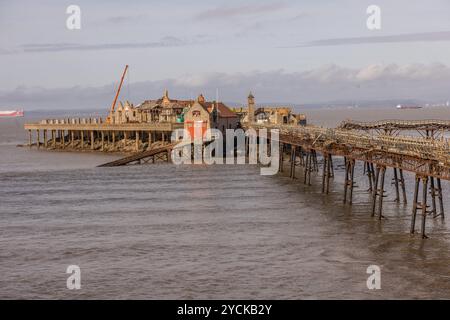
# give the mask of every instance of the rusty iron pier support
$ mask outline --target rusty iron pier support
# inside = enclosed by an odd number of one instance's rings
[[[324,193],[329,194],[329,190],[331,174],[331,154],[325,153],[323,155],[323,164],[322,183],[322,193]]]
[[[405,204],[407,204],[406,189],[405,182],[403,174],[403,170],[401,169],[398,170],[395,166],[393,169],[394,176],[393,179],[393,183],[395,187],[396,195],[396,197],[394,201],[399,203],[400,201],[400,189],[401,187],[403,202]]]
[[[444,214],[443,197],[442,193],[441,180],[440,178],[436,178],[436,186],[435,183],[434,177],[430,177],[430,192],[432,204],[432,208],[431,213],[433,213],[433,218],[441,217],[441,219],[444,219]],[[439,203],[439,214],[437,208],[436,199],[436,197]]]
[[[444,210],[443,199],[441,183],[441,179],[439,178],[437,178],[437,190],[438,194],[437,194],[439,202],[440,209],[440,213],[436,216],[440,216],[442,220],[443,218],[444,220]]]
[[[312,167],[311,165],[312,171],[318,172],[319,171],[319,167],[317,159],[317,154],[315,149],[311,149],[311,153],[312,159],[311,157],[312,163]]]
[[[315,151],[311,149],[307,153],[306,151],[306,156],[304,168],[304,184],[311,186],[311,173],[314,169],[314,159],[313,161],[314,153]]]
[[[290,171],[290,178],[295,179],[295,169],[296,165],[297,151],[295,146],[291,145],[291,151],[290,166],[291,164]]]
[[[422,215],[421,234],[423,239],[427,238],[425,231],[427,211],[427,196],[428,176],[421,176],[416,173],[415,182],[415,187],[414,191],[413,204],[411,224],[411,228],[410,230],[411,234],[415,234],[415,226],[417,211],[421,210]],[[419,193],[420,182],[422,182],[422,201],[420,202],[418,201]]]
[[[305,165],[305,153],[302,147],[298,147],[299,151],[298,153],[300,161],[299,160],[299,165],[302,167],[306,166]]]
[[[407,202],[406,187],[403,171],[403,169],[399,169],[400,176],[400,180],[399,180],[402,191],[403,198],[403,202],[406,206]]]
[[[375,183],[375,171],[373,163],[369,162],[370,161],[365,161],[364,168],[364,173],[366,173],[368,177],[369,185],[369,189],[366,191],[370,192],[373,192],[373,186]]]
[[[37,143],[37,147],[39,150],[40,146],[40,130],[38,130],[36,131]]]
[[[349,197],[348,201],[351,206],[352,202],[354,185],[354,179],[355,163],[355,159],[347,159],[346,157],[345,162],[345,179],[344,192],[344,196],[343,203],[345,204],[347,201],[348,189],[349,191]]]
[[[284,155],[284,144],[280,142],[280,146],[279,159],[279,171],[280,173],[283,172]],[[150,136],[149,134],[149,138],[150,140]]]
[[[44,146],[46,149],[48,145],[47,136],[47,130],[44,129],[43,132]]]
[[[386,169],[386,167],[380,165],[376,167],[375,182],[373,191],[372,202],[372,210],[371,217],[375,216],[377,200],[378,198],[378,216],[380,220],[383,218],[382,211],[383,202],[384,194],[384,184]]]

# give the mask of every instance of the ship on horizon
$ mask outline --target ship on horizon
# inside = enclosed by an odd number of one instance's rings
[[[23,109],[19,109],[21,110],[0,110],[0,118],[7,117],[22,117],[24,116],[24,112]]]
[[[395,107],[398,109],[421,109],[422,107],[423,106],[413,105],[402,105],[400,104]]]

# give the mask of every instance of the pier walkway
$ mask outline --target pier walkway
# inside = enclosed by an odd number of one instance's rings
[[[399,135],[401,131],[417,131],[420,135],[424,137],[437,138],[441,137],[446,133],[450,133],[450,120],[435,120],[432,119],[428,120],[384,120],[371,122],[367,122],[348,120],[343,121],[339,126],[340,129],[357,130],[369,132],[372,131],[385,134],[394,135]]]
[[[176,144],[170,144],[153,149],[141,152],[110,162],[97,166],[100,167],[113,167],[122,166],[135,163],[137,164],[146,163],[151,160],[154,164],[159,156],[161,159],[161,155],[165,156],[165,159],[168,163],[170,160],[170,155],[173,148]]]

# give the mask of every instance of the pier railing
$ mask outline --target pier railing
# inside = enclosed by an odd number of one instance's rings
[[[339,126],[339,128],[344,129],[362,130],[379,129],[391,130],[392,129],[415,130],[443,130],[450,131],[450,120],[429,119],[427,120],[405,120],[390,119],[384,120],[371,122],[367,122],[351,120],[346,120],[342,122]]]
[[[340,129],[334,129],[310,126],[273,125],[267,124],[247,124],[246,127],[251,127],[255,129],[278,129],[280,133],[280,141],[298,145],[308,149],[314,149],[323,152],[371,162],[383,163],[385,165],[402,167],[406,170],[437,176],[444,179],[450,180],[450,140],[443,138],[434,140],[422,137],[382,135],[372,135],[362,132]]]
[[[43,120],[37,123],[28,123],[23,126],[27,130],[82,130],[87,131],[91,130],[100,131],[137,131],[141,130],[146,131],[171,131],[176,129],[183,128],[183,124],[168,122],[153,122],[110,124],[103,122],[101,118],[91,118],[87,119],[81,118],[73,119],[49,119]]]

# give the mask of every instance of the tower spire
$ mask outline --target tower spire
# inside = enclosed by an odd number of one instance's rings
[[[255,109],[255,104],[254,97],[251,91],[250,92],[248,98],[248,121],[249,123],[253,123],[255,121],[254,117]]]

